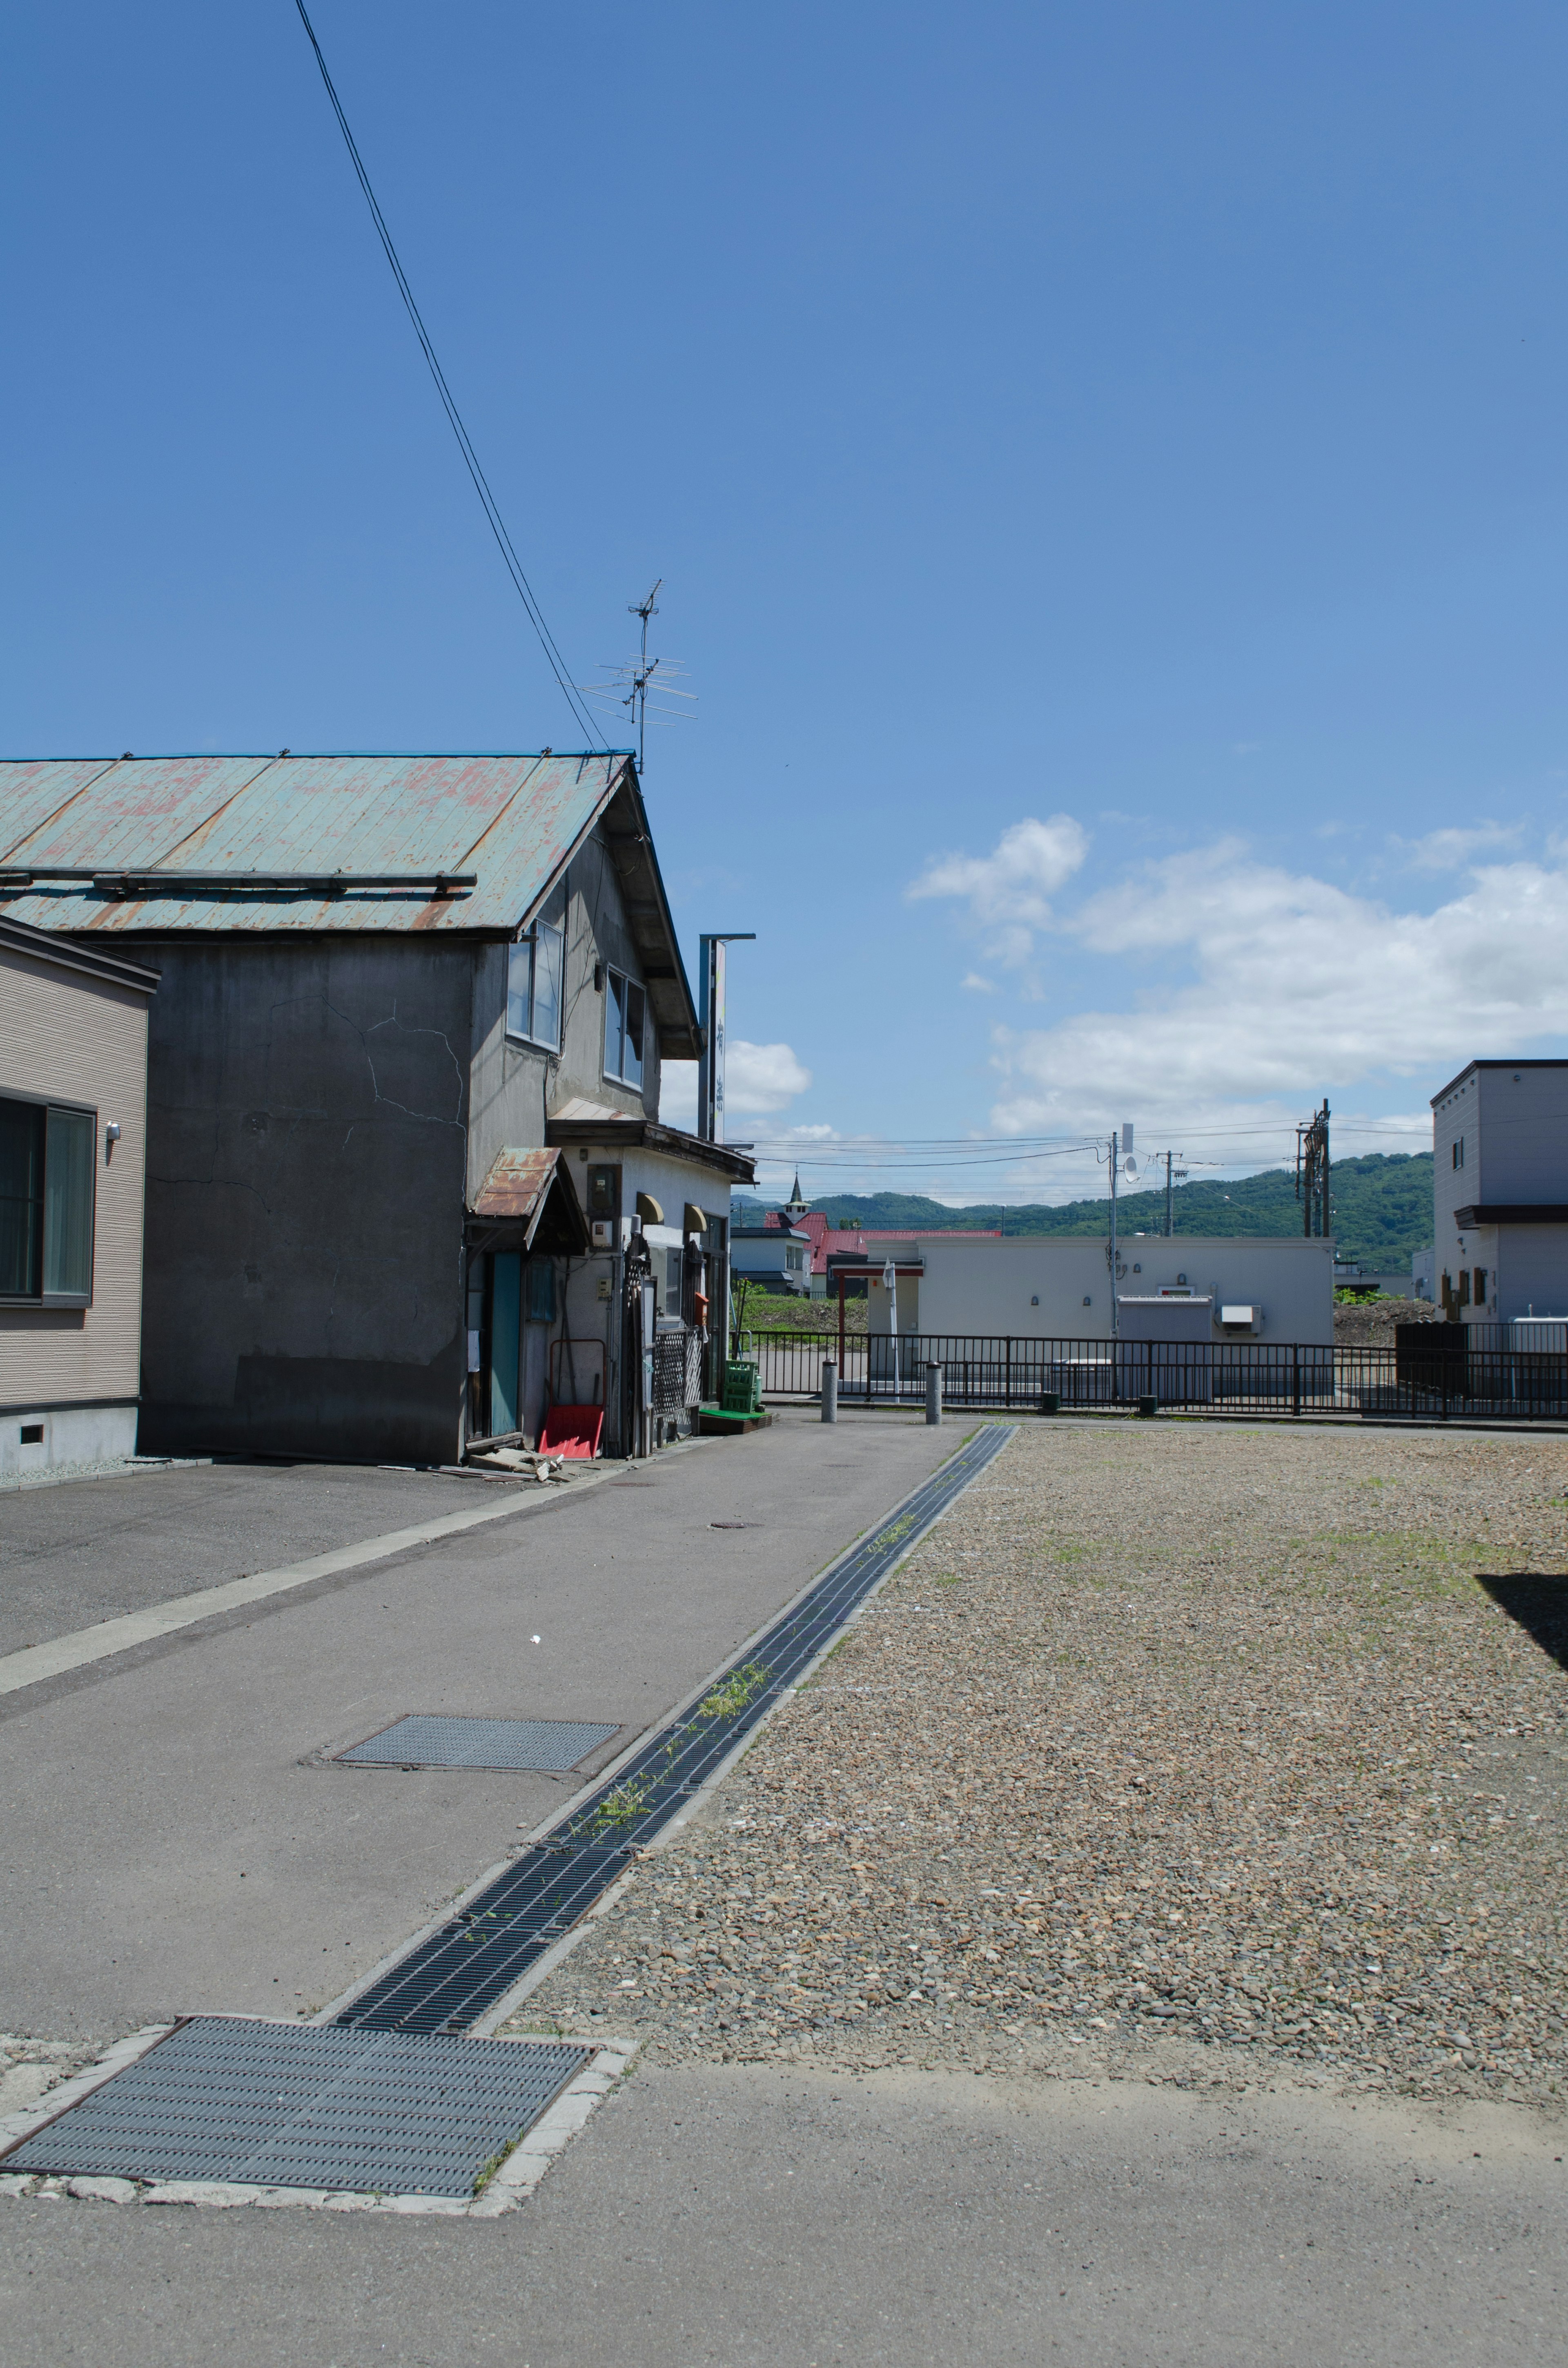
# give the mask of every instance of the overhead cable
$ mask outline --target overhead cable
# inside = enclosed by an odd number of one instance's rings
[[[558,684],[578,724],[599,749],[607,745],[588,710],[580,702],[573,679],[534,596],[441,367],[398,256],[302,0],[296,0],[296,6],[313,51],[329,98],[390,266],[496,543]]]

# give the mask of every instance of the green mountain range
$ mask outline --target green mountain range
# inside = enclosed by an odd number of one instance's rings
[[[1335,1163],[1331,1184],[1334,1229],[1340,1255],[1382,1270],[1408,1272],[1413,1253],[1433,1240],[1433,1162],[1431,1153],[1404,1156],[1372,1155]],[[1006,1235],[1104,1235],[1108,1224],[1108,1199],[1103,1196],[1053,1206],[981,1203],[955,1209],[922,1196],[887,1192],[869,1195],[826,1195],[812,1201],[835,1225],[932,1230],[1003,1229]],[[1290,1169],[1269,1169],[1245,1178],[1180,1184],[1173,1193],[1174,1233],[1186,1236],[1234,1235],[1285,1235],[1301,1232],[1301,1211]],[[1119,1195],[1119,1234],[1164,1232],[1164,1190]],[[735,1196],[734,1221],[757,1223],[767,1203]]]

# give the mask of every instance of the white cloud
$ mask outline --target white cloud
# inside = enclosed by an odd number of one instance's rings
[[[1506,826],[1489,823],[1471,828],[1440,828],[1413,841],[1394,840],[1413,868],[1435,872],[1472,869],[1477,855],[1516,845],[1521,835],[1519,826]]]
[[[733,1038],[728,1042],[726,1065],[726,1105],[734,1111],[761,1114],[781,1110],[794,1098],[811,1087],[812,1075],[786,1042],[758,1045]]]
[[[1051,924],[1051,898],[1083,865],[1090,844],[1087,834],[1074,818],[1059,813],[1044,821],[1028,817],[1005,831],[990,856],[978,858],[954,853],[932,859],[920,877],[905,891],[910,899],[958,897],[967,901],[972,924],[986,933],[987,950],[993,959],[1012,967],[1022,966],[1032,953],[1034,932]]]
[[[726,1049],[725,1110],[735,1115],[772,1113],[785,1109],[790,1100],[812,1086],[812,1075],[787,1043],[759,1045],[731,1037]],[[665,1123],[689,1131],[695,1125],[697,1111],[697,1064],[670,1062],[664,1065],[661,1079],[660,1117]]]
[[[994,983],[971,971],[962,978],[960,985],[962,989],[990,995],[995,994],[998,990]]]
[[[1415,1083],[1408,1117],[1380,1121],[1387,1142],[1358,1137],[1356,1148],[1420,1147],[1426,1097],[1471,1056],[1503,1054],[1568,1029],[1568,872],[1522,861],[1477,870],[1468,892],[1428,913],[1398,913],[1312,876],[1258,864],[1234,841],[1156,864],[1095,895],[1059,925],[1088,950],[1135,970],[1142,959],[1186,963],[1186,982],[1138,991],[1132,1008],[1079,1013],[1045,1030],[994,1032],[994,1062],[1007,1081],[993,1119],[1005,1133],[1106,1129],[1124,1118],[1228,1164],[1278,1158],[1290,1145],[1291,1126],[1327,1087],[1340,1094],[1391,1072]]]

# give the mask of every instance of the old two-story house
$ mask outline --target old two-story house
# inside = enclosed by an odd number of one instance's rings
[[[1431,1099],[1434,1117],[1434,1258],[1437,1298],[1452,1321],[1507,1323],[1528,1316],[1568,1315],[1568,1060],[1474,1060]]]
[[[549,1403],[598,1406],[608,1450],[632,1452],[689,1426],[724,1325],[730,1185],[752,1179],[748,1158],[657,1122],[662,1060],[696,1058],[700,1034],[631,757],[541,755],[201,757],[0,764],[0,913],[159,973],[148,1045],[147,1171],[140,1440],[144,1451],[249,1450],[397,1462],[451,1463],[473,1436],[537,1431]]]

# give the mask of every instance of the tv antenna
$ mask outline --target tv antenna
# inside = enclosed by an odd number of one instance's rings
[[[658,578],[642,601],[627,605],[629,613],[641,620],[640,650],[631,658],[617,663],[606,662],[607,682],[577,687],[599,707],[618,706],[631,712],[635,729],[639,774],[644,770],[644,749],[650,690],[653,694],[654,728],[666,728],[677,722],[693,720],[688,710],[697,703],[697,695],[674,687],[687,670],[679,662],[648,655],[649,620],[659,613],[656,598],[663,582]],[[676,699],[687,703],[677,708],[664,703]]]

